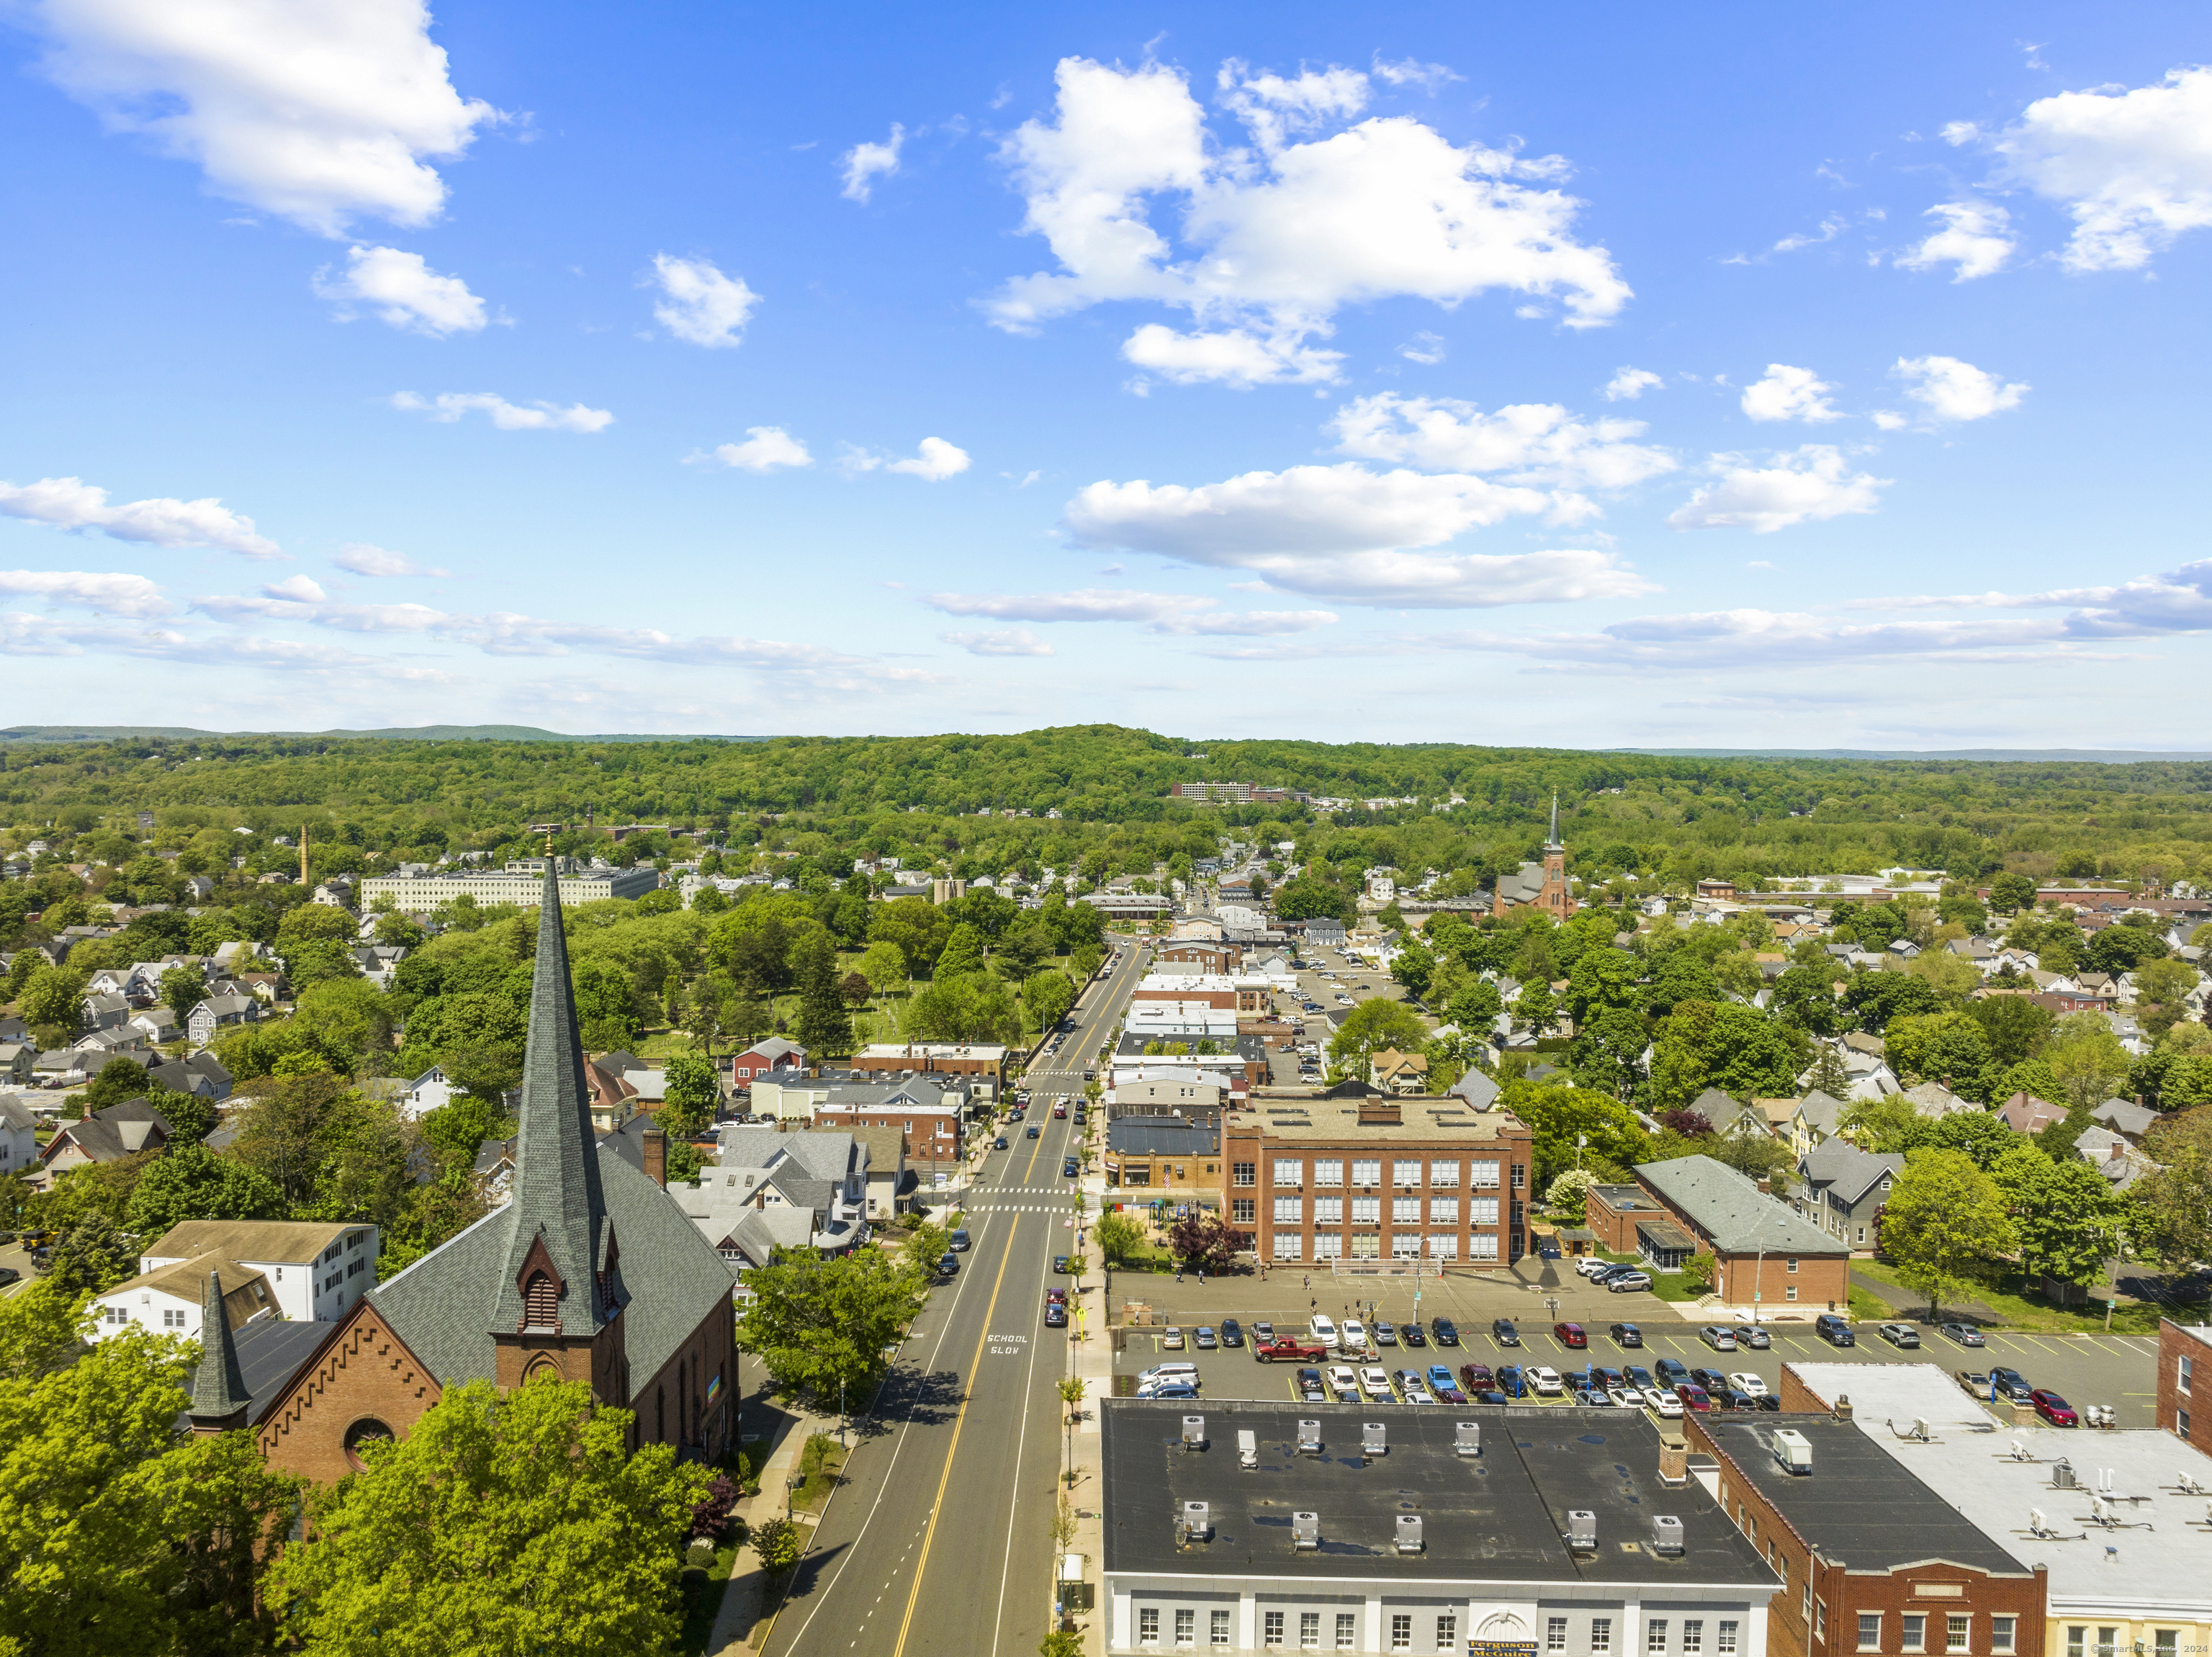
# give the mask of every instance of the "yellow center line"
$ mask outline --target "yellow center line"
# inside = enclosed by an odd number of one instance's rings
[[[991,1323],[1005,1275],[1014,1254],[1011,1235],[1019,1224],[1017,1215],[1010,1225],[1005,1253],[970,1365],[969,1381],[957,1416],[944,1466],[926,1531],[911,1591],[893,1657],[902,1657],[918,1601],[926,1569],[969,1404],[973,1396],[981,1360],[989,1339]]]

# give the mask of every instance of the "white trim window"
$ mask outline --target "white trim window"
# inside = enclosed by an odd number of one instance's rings
[[[1417,1225],[1420,1222],[1422,1199],[1418,1196],[1396,1196],[1392,1198],[1392,1219],[1395,1225]]]
[[[1314,1184],[1317,1186],[1341,1186],[1343,1183],[1343,1163],[1341,1159],[1316,1159],[1314,1165]]]
[[[1342,1224],[1344,1198],[1340,1196],[1317,1196],[1314,1199],[1314,1221],[1318,1225]]]
[[[1494,1161],[1475,1161],[1469,1164],[1469,1185],[1474,1189],[1496,1191],[1501,1187],[1501,1165]]]
[[[1356,1225],[1379,1225],[1381,1219],[1381,1197],[1376,1195],[1354,1195],[1351,1199],[1352,1222]]]
[[[1303,1234],[1297,1232],[1276,1232],[1273,1235],[1273,1258],[1279,1261],[1295,1261],[1302,1258]]]
[[[1460,1202],[1456,1197],[1432,1197],[1429,1200],[1429,1217],[1431,1223],[1455,1226],[1458,1222]]]
[[[1494,1234],[1477,1234],[1469,1236],[1469,1258],[1473,1260],[1494,1262],[1499,1258],[1498,1237]]]
[[[1382,1185],[1381,1158],[1356,1158],[1352,1160],[1351,1183],[1357,1186],[1374,1187]]]
[[[1304,1198],[1297,1196],[1277,1196],[1273,1202],[1273,1221],[1277,1226],[1302,1224],[1304,1221]]]
[[[1455,1260],[1458,1256],[1458,1236],[1449,1234],[1433,1234],[1426,1238],[1428,1255],[1434,1260]]]
[[[1297,1188],[1304,1185],[1304,1159],[1279,1158],[1273,1159],[1272,1179],[1274,1186]]]
[[[1343,1241],[1341,1233],[1316,1233],[1314,1239],[1314,1258],[1316,1263],[1341,1258]]]
[[[1468,1221],[1470,1225],[1480,1227],[1494,1227],[1499,1222],[1499,1199],[1494,1197],[1470,1197],[1468,1204]]]
[[[1461,1165],[1457,1159],[1450,1160],[1431,1160],[1430,1166],[1429,1183],[1432,1189],[1455,1189],[1461,1185]]]
[[[1419,1159],[1395,1159],[1392,1184],[1401,1187],[1419,1187],[1422,1183],[1423,1165]]]

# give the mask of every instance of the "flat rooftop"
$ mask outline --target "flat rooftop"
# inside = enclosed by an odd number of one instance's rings
[[[1986,1432],[1996,1429],[2001,1423],[1987,1407],[1967,1393],[1952,1372],[1936,1363],[1856,1363],[1793,1361],[1785,1366],[1823,1405],[1833,1410],[1840,1397],[1849,1398],[1854,1416],[1863,1426],[1888,1429],[1884,1424],[1892,1421],[1909,1429],[1915,1419],[1928,1421],[1931,1429]],[[1984,1371],[1990,1367],[1987,1350],[1956,1348],[1943,1341],[1944,1355],[1959,1354],[1960,1367]]]
[[[1492,1141],[1528,1131],[1517,1118],[1504,1111],[1478,1111],[1460,1098],[1406,1096],[1394,1100],[1401,1108],[1398,1123],[1361,1122],[1360,1100],[1256,1090],[1248,1102],[1236,1108],[1225,1125],[1245,1130],[1263,1126],[1270,1141],[1347,1142],[1356,1139],[1396,1143]]]
[[[1883,1570],[1937,1558],[1996,1575],[2018,1575],[2030,1569],[1952,1504],[1950,1485],[1899,1463],[1855,1422],[1795,1412],[1753,1421],[1702,1416],[1698,1424],[1735,1464],[1735,1472],[1722,1467],[1723,1484],[1748,1480],[1796,1529],[1825,1555],[1858,1570]],[[1773,1454],[1774,1434],[1784,1429],[1802,1433],[1811,1446],[1812,1470],[1808,1475],[1786,1472]],[[2003,1445],[1986,1435],[1973,1435],[1976,1453],[1984,1459]],[[2026,1503],[2021,1503],[2015,1522],[2025,1519]]]
[[[1648,1418],[1626,1413],[1514,1410],[1497,1406],[1310,1405],[1209,1400],[1194,1403],[1103,1400],[1104,1570],[1119,1573],[1202,1574],[1233,1564],[1238,1575],[1298,1581],[1358,1576],[1389,1581],[1455,1580],[1732,1586],[1764,1596],[1778,1579],[1696,1480],[1669,1489],[1658,1480],[1659,1435]],[[1174,1523],[1186,1501],[1207,1502],[1214,1534],[1206,1542],[1177,1545]],[[1598,1550],[1571,1554],[1563,1538],[1571,1508],[1596,1514]],[[1666,1557],[1651,1550],[1652,1520],[1662,1514],[1682,1520],[1686,1550]],[[1425,1553],[1402,1556],[1395,1550],[1395,1518],[1407,1512],[1423,1516]],[[1291,1515],[1302,1510],[1320,1515],[1320,1547],[1294,1551]],[[1388,1453],[1363,1465],[1360,1428],[1370,1421],[1385,1425]],[[1203,1414],[1210,1448],[1187,1453],[1180,1442],[1184,1414]],[[1480,1424],[1482,1455],[1463,1459],[1454,1450],[1456,1422]],[[1299,1419],[1322,1422],[1322,1453],[1301,1455],[1296,1447]],[[1241,1469],[1236,1441],[1240,1429],[1256,1434],[1258,1467]]]

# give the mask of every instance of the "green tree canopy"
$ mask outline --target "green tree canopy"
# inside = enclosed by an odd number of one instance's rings
[[[842,1381],[848,1398],[864,1398],[886,1364],[885,1355],[902,1327],[921,1310],[920,1288],[935,1258],[895,1264],[880,1248],[871,1246],[835,1259],[824,1259],[811,1249],[781,1250],[771,1264],[746,1273],[746,1284],[755,1296],[738,1323],[738,1342],[744,1349],[760,1357],[780,1387],[811,1392],[817,1400],[836,1399]]]
[[[1655,1109],[1682,1109],[1710,1087],[1736,1098],[1795,1096],[1796,1075],[1806,1061],[1806,1052],[1790,1035],[1752,1007],[1741,1003],[1686,1000],[1660,1025],[1650,1068],[1650,1101]]]
[[[131,1195],[126,1217],[131,1230],[150,1241],[176,1225],[191,1220],[277,1220],[290,1217],[283,1194],[270,1179],[243,1161],[209,1151],[203,1144],[176,1146],[143,1173]]]
[[[1373,1053],[1392,1048],[1406,1052],[1420,1051],[1428,1037],[1428,1028],[1418,1014],[1402,1002],[1382,996],[1360,1001],[1346,1017],[1327,1049],[1332,1074],[1365,1079]]]
[[[1539,1187],[1548,1184],[1558,1173],[1577,1166],[1578,1156],[1585,1165],[1601,1161],[1629,1166],[1644,1159],[1646,1138],[1630,1108],[1604,1093],[1548,1080],[1534,1083],[1518,1078],[1507,1081],[1502,1090],[1502,1102],[1533,1130],[1536,1169],[1532,1177]]]
[[[1991,1175],[2009,1204],[2021,1264],[2028,1272],[2065,1282],[2085,1285],[2104,1278],[2107,1259],[2118,1252],[2124,1204],[2098,1171],[2076,1158],[2057,1163],[2032,1146],[2015,1143],[1996,1160]]]
[[[954,926],[933,967],[935,972],[940,974],[965,974],[981,972],[984,966],[987,939],[981,929],[971,923],[960,923]]]
[[[1039,1032],[1054,1026],[1072,1007],[1075,997],[1075,987],[1066,974],[1055,968],[1032,974],[1022,985],[1022,1000]]]
[[[1017,1038],[1019,1032],[1019,1014],[1003,981],[990,973],[946,974],[941,972],[915,995],[905,1007],[905,1033],[916,1039],[956,1042],[981,1042]]]
[[[1883,1213],[1881,1250],[1895,1264],[1905,1284],[1928,1295],[1929,1320],[1936,1320],[1945,1301],[1993,1275],[2001,1257],[2011,1252],[2016,1242],[2005,1196],[1992,1179],[1961,1152],[1930,1147],[1908,1152],[1906,1167],[1896,1180]]]

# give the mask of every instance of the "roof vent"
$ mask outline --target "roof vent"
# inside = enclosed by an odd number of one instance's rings
[[[1239,1465],[1242,1469],[1250,1470],[1257,1468],[1256,1434],[1251,1429],[1239,1429],[1237,1436]]]
[[[1809,1475],[1813,1470],[1813,1454],[1811,1443],[1803,1434],[1794,1429],[1781,1429],[1775,1433],[1773,1438],[1773,1453],[1778,1463],[1787,1471],[1795,1475]]]
[[[1205,1417],[1201,1415],[1186,1415],[1182,1417],[1182,1442],[1186,1452],[1204,1448],[1206,1445]]]
[[[1479,1456],[1480,1453],[1480,1429],[1479,1422],[1464,1421],[1455,1423],[1455,1450],[1462,1458]]]
[[[1661,1556],[1677,1556],[1684,1554],[1686,1543],[1683,1522],[1677,1515],[1656,1515],[1653,1520],[1651,1544],[1654,1551]]]
[[[1596,1515],[1591,1510],[1569,1510],[1565,1540],[1571,1552],[1595,1552],[1597,1546]]]
[[[1370,1459],[1387,1453],[1386,1426],[1380,1422],[1363,1422],[1361,1431],[1362,1455]]]
[[[1297,1450],[1302,1453],[1318,1455],[1322,1453],[1321,1422],[1317,1419],[1300,1419],[1297,1423]]]
[[[1418,1514],[1401,1514],[1395,1517],[1395,1545],[1399,1554],[1418,1554],[1424,1550],[1422,1517]]]
[[[1317,1550],[1320,1543],[1320,1520],[1317,1514],[1310,1512],[1293,1512],[1292,1524],[1294,1550]]]
[[[1210,1509],[1207,1502],[1200,1501],[1185,1501],[1182,1504],[1177,1527],[1177,1542],[1184,1544],[1206,1540],[1211,1535]]]

